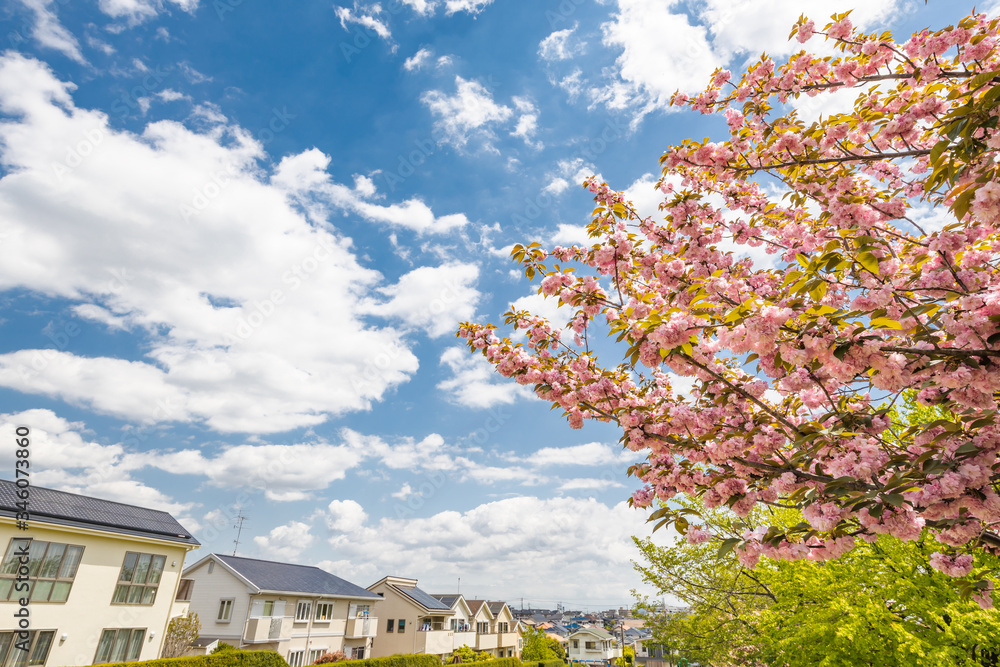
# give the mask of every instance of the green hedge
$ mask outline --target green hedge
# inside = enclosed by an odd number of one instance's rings
[[[148,660],[140,662],[112,663],[106,663],[101,667],[288,667],[287,663],[276,651],[249,651],[235,650],[200,656]]]
[[[561,659],[556,658],[554,659],[550,659],[538,661],[521,661],[521,665],[524,667],[565,667],[566,663]]]
[[[467,664],[473,665],[476,667],[522,667],[523,663],[517,658],[513,657],[505,657]]]
[[[331,663],[331,665],[350,665],[350,667],[441,667],[442,662],[439,657],[435,655],[419,654],[412,654],[410,655],[396,655],[384,657],[355,660],[341,661],[337,663]]]

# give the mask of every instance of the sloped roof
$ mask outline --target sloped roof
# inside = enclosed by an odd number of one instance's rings
[[[424,607],[429,610],[436,610],[451,611],[450,605],[446,604],[441,600],[416,587],[411,588],[403,587],[394,587],[399,591],[412,599]]]
[[[460,595],[456,595],[452,594],[447,595],[433,594],[432,598],[433,597],[440,601],[447,606],[451,608],[460,597]]]
[[[605,631],[605,630],[593,627],[581,627],[572,634],[589,633],[594,635],[602,639],[615,639],[612,635]]]
[[[505,605],[505,603],[501,601],[488,601],[487,604],[492,614],[495,616],[500,613],[502,609]]]
[[[29,509],[29,526],[32,520],[62,525],[96,529],[123,534],[153,538],[197,546],[199,542],[167,512],[145,508],[36,486],[30,488]],[[14,517],[19,510],[16,503],[22,501],[17,496],[18,486],[12,481],[0,479],[0,516]]]
[[[484,600],[468,600],[467,598],[466,602],[469,607],[471,612],[473,616],[477,614],[482,606],[487,602]]]
[[[377,600],[381,599],[378,595],[316,567],[217,554],[211,555],[231,568],[261,590],[336,596]]]

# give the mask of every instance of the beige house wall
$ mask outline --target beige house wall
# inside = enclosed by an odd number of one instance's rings
[[[0,517],[0,544],[5,554],[13,537],[75,545],[85,547],[67,602],[29,602],[30,630],[51,630],[56,633],[45,666],[73,667],[93,664],[99,640],[104,629],[145,628],[146,632],[139,659],[148,660],[158,658],[174,604],[174,600],[185,557],[191,546],[170,542],[95,530],[29,521],[30,529],[26,531],[17,530],[12,519]],[[127,550],[166,556],[165,565],[153,605],[111,604],[112,598]],[[0,631],[17,630],[14,614],[19,608],[18,601],[2,601],[0,605]]]
[[[202,625],[201,635],[215,637],[244,649],[261,650],[275,650],[288,661],[290,653],[304,651],[303,665],[310,664],[309,656],[311,651],[344,651],[349,657],[354,648],[365,647],[365,657],[371,657],[373,637],[365,635],[362,619],[348,619],[352,604],[369,604],[370,610],[368,631],[373,634],[378,632],[380,601],[371,600],[290,594],[254,593],[255,589],[233,574],[219,562],[215,562],[211,574],[208,571],[209,560],[188,572],[184,577],[195,580],[190,608],[198,612]],[[257,600],[284,602],[280,635],[277,641],[252,641],[258,624],[269,625],[272,617],[250,618],[252,603]],[[229,623],[217,621],[221,599],[233,599],[233,609]],[[333,618],[329,621],[316,621],[316,603],[333,603]],[[300,622],[294,618],[299,601],[311,603],[309,619]]]

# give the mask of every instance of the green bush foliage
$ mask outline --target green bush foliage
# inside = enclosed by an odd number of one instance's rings
[[[339,664],[352,667],[439,667],[443,664],[436,655],[416,654],[411,655],[396,655],[385,657],[343,661]]]
[[[208,655],[150,660],[139,662],[117,663],[105,663],[104,667],[288,667],[287,663],[276,651],[258,651],[225,650]]]

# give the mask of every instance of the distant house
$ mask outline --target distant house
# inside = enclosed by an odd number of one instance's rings
[[[378,627],[375,604],[381,600],[378,595],[316,567],[218,554],[210,554],[184,570],[184,577],[189,588],[190,609],[200,616],[202,638],[222,641],[244,649],[271,649],[279,652],[292,667],[308,666],[324,653],[342,651],[350,658],[369,658]]]
[[[28,529],[18,530],[19,488],[14,482],[0,479],[0,539],[6,550],[0,567],[0,663],[6,667],[45,665],[65,667],[158,658],[170,618],[186,611],[185,603],[174,604],[186,553],[200,544],[169,513],[35,486],[29,488]],[[27,598],[30,618],[26,651],[19,649],[17,633],[20,598]],[[27,581],[19,581],[19,554],[26,554]]]
[[[443,658],[453,653],[455,633],[452,629],[451,620],[456,617],[456,612],[452,607],[417,587],[418,580],[394,576],[387,576],[367,588],[382,598],[379,604],[382,625],[373,645],[373,657],[384,657],[399,653],[408,654],[432,654]]]
[[[568,640],[567,658],[574,661],[594,664],[607,662],[622,656],[622,649],[614,637],[603,629],[591,627],[582,627],[570,634]]]

